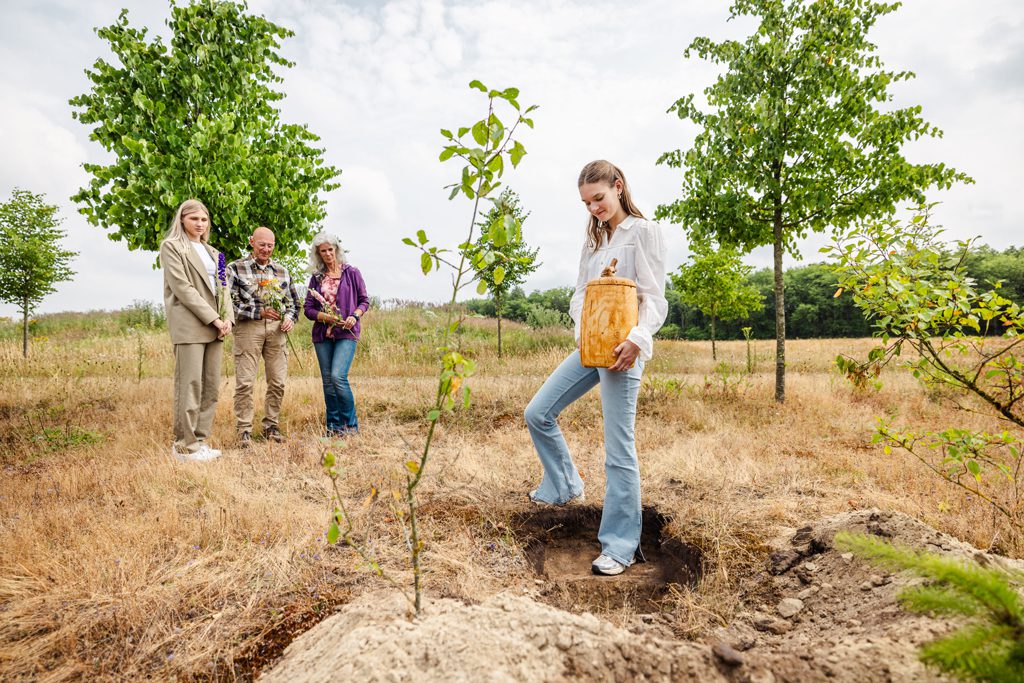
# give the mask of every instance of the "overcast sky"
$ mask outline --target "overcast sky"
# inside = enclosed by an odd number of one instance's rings
[[[449,202],[443,186],[457,178],[458,166],[438,163],[440,128],[455,128],[481,118],[482,96],[466,87],[474,77],[495,88],[519,87],[521,104],[537,104],[536,129],[522,131],[528,157],[506,179],[531,214],[523,230],[528,243],[540,247],[541,268],[525,283],[526,291],[573,284],[586,217],[574,182],[584,162],[605,157],[623,168],[644,213],[679,196],[680,172],[654,165],[661,152],[690,146],[695,128],[665,111],[679,96],[704,90],[716,73],[710,65],[681,55],[694,36],[743,37],[751,25],[726,21],[728,2],[713,0],[564,1],[396,0],[377,2],[310,0],[251,0],[249,9],[295,31],[282,50],[297,66],[283,73],[282,120],[307,124],[322,140],[328,162],[342,169],[341,187],[328,195],[326,228],[339,234],[353,264],[361,268],[372,296],[441,301],[449,283],[443,275],[421,276],[416,252],[399,241],[422,227],[436,240],[452,245],[464,238],[471,208],[466,200]],[[41,312],[121,308],[136,299],[161,301],[161,275],[151,268],[155,254],[131,251],[82,219],[69,197],[88,180],[81,163],[106,159],[83,125],[72,119],[68,99],[89,89],[83,70],[109,51],[91,29],[114,22],[121,8],[127,6],[131,23],[165,35],[169,4],[153,0],[4,0],[0,32],[0,133],[5,153],[0,175],[0,201],[16,186],[43,194],[61,209],[69,247],[81,253],[74,265],[79,274],[42,303]],[[1024,1],[907,0],[899,11],[881,20],[872,34],[887,68],[913,70],[918,78],[893,87],[897,106],[921,104],[925,119],[945,130],[944,138],[919,142],[906,149],[913,162],[945,162],[973,176],[978,183],[931,195],[942,203],[936,215],[952,239],[976,235],[996,249],[1022,244],[1024,168]],[[681,228],[666,224],[672,269],[689,253]],[[817,261],[822,237],[801,245],[806,261]],[[770,250],[762,247],[746,259],[757,267],[770,265]],[[0,304],[0,315],[14,315],[15,307]]]

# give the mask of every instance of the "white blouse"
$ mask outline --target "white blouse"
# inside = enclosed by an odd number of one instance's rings
[[[667,252],[661,227],[658,223],[634,216],[627,216],[614,231],[610,241],[592,251],[585,241],[581,253],[577,283],[570,305],[570,315],[574,322],[576,342],[580,341],[580,322],[587,282],[601,276],[601,272],[613,258],[617,259],[615,276],[631,279],[636,282],[639,308],[638,323],[628,334],[627,339],[640,347],[640,360],[647,361],[653,356],[653,337],[667,317],[668,307],[664,292],[666,279],[665,263]]]
[[[206,270],[212,291],[216,291],[216,282],[217,266],[208,251],[202,243],[190,240],[193,249],[202,262]]]

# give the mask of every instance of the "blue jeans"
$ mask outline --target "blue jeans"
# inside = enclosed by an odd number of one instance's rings
[[[359,431],[354,398],[348,379],[348,374],[356,349],[357,343],[354,339],[328,340],[314,344],[323,383],[326,411],[326,427],[328,432],[338,432]]]
[[[613,372],[606,369],[582,367],[578,350],[572,354],[552,373],[525,409],[525,418],[535,447],[544,469],[543,478],[535,496],[539,500],[555,504],[562,504],[583,493],[583,482],[569,452],[568,447],[556,419],[563,409],[599,384],[604,424],[606,490],[598,538],[604,554],[627,566],[631,564],[640,542],[642,515],[640,493],[640,481],[634,430],[637,401],[643,366],[639,360],[632,369],[621,372]]]

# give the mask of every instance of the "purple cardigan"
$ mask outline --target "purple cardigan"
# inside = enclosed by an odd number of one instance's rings
[[[345,265],[342,271],[338,288],[336,306],[338,313],[343,319],[354,312],[358,307],[363,315],[368,310],[369,302],[364,281],[358,269],[350,265]],[[314,289],[321,293],[322,274],[313,274],[309,283],[304,303],[304,312],[307,318],[314,321],[312,332],[313,344],[326,341],[327,323],[316,322],[317,315],[323,308],[310,292]],[[358,316],[357,321],[352,330],[345,330],[339,325],[332,328],[331,339],[359,339],[361,320]]]

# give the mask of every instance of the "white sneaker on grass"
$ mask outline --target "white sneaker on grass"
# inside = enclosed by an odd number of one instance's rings
[[[179,452],[172,448],[172,455],[179,460],[188,461],[203,462],[213,460],[221,455],[221,451],[204,445],[194,452]]]
[[[592,573],[600,575],[610,576],[619,575],[625,571],[626,566],[614,559],[604,554],[602,554],[592,562]]]

